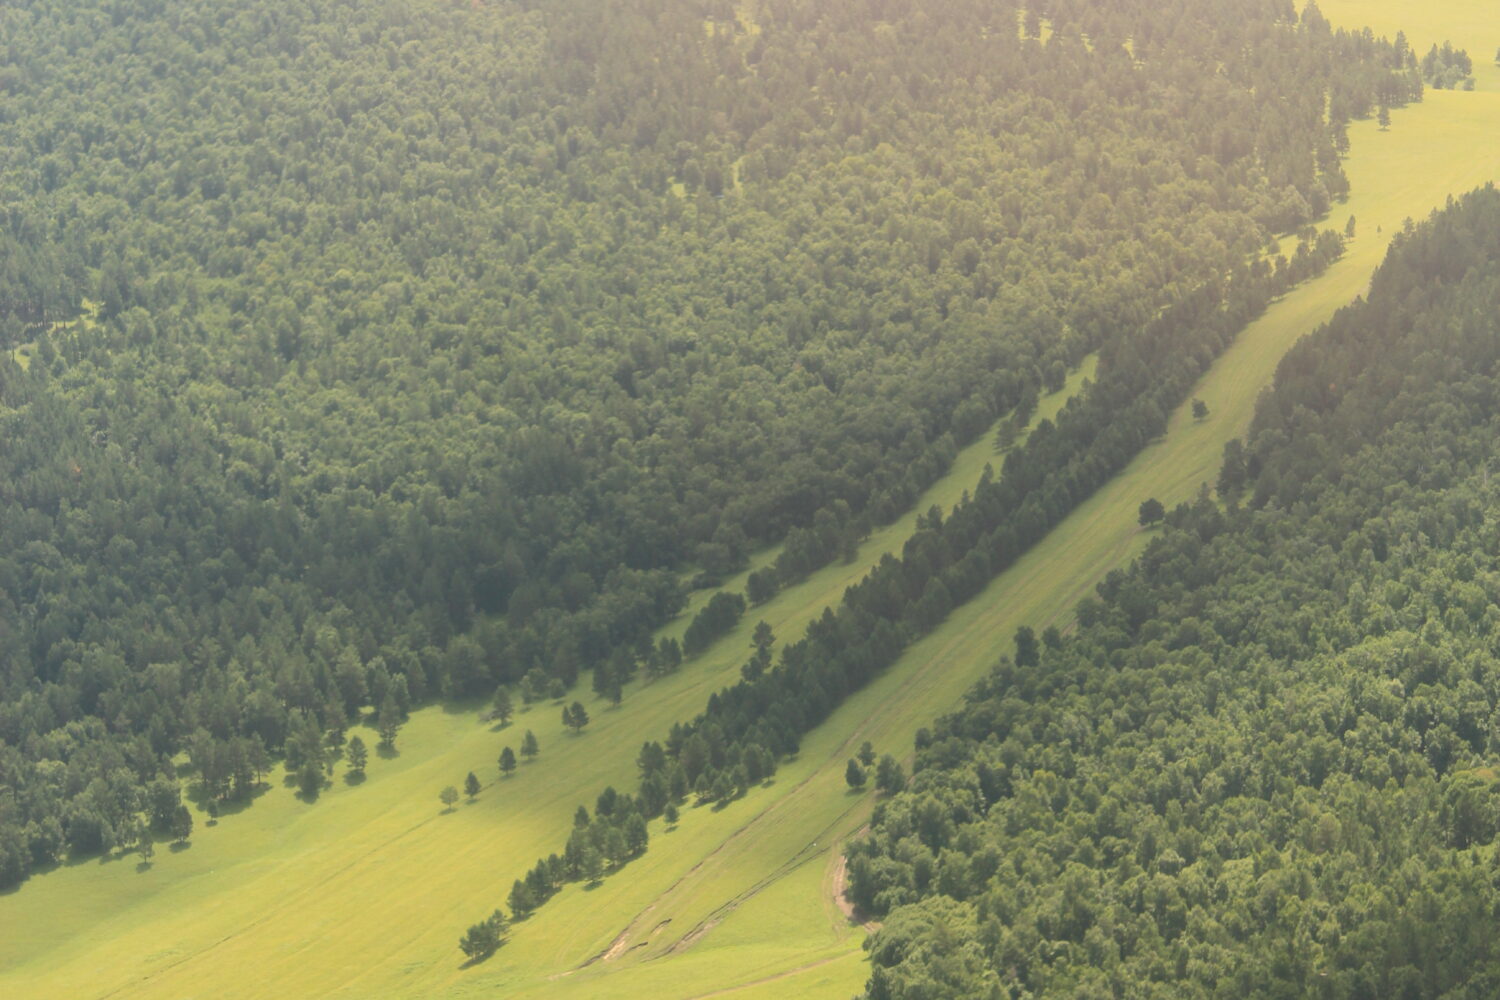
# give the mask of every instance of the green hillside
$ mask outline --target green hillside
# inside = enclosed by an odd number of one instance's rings
[[[871,997],[982,996],[993,987],[1040,997],[1114,996],[1490,996],[1500,982],[1500,961],[1487,926],[1496,905],[1496,711],[1495,494],[1497,326],[1491,310],[1500,286],[1500,192],[1492,185],[1464,196],[1402,237],[1376,275],[1367,300],[1341,312],[1286,356],[1246,438],[1248,476],[1226,512],[1207,500],[1179,507],[1139,560],[1080,608],[1076,636],[1002,660],[920,746],[911,787],[888,802],[850,853],[851,896],[885,924],[872,940]]]
[[[336,783],[311,810],[280,787],[208,830],[200,813],[192,848],[177,855],[161,848],[150,872],[137,872],[134,858],[67,866],[0,899],[7,933],[0,984],[22,996],[86,996],[111,990],[142,997],[209,989],[227,997],[361,992],[416,996],[477,994],[502,986],[520,996],[699,996],[724,986],[769,980],[763,992],[844,997],[864,983],[861,932],[846,925],[829,892],[839,838],[860,827],[870,802],[843,792],[843,761],[864,738],[897,753],[1007,650],[1016,624],[1046,625],[1141,545],[1134,508],[1145,494],[1183,501],[1214,473],[1223,441],[1247,427],[1254,396],[1287,346],[1362,288],[1398,221],[1437,206],[1451,187],[1477,182],[1495,169],[1474,137],[1485,125],[1489,96],[1454,94],[1399,115],[1391,134],[1360,126],[1347,167],[1361,192],[1349,207],[1368,223],[1330,273],[1287,296],[1249,328],[1194,393],[1212,407],[1204,425],[1178,414],[1167,437],[969,605],[814,733],[771,785],[720,812],[690,811],[679,830],[658,836],[645,858],[592,892],[571,889],[518,928],[495,959],[464,971],[454,944],[467,916],[490,907],[537,854],[553,848],[575,805],[631,778],[638,739],[696,711],[710,691],[734,674],[748,647],[748,619],[701,664],[628,696],[618,712],[601,707],[585,736],[565,736],[554,705],[536,706],[501,734],[474,724],[476,711],[422,710],[401,730],[399,759],[372,761],[369,780],[357,790]],[[488,786],[475,804],[443,817],[436,793],[471,769],[495,781],[494,756],[526,728],[536,729],[544,752],[507,784]],[[755,613],[788,636],[819,607],[816,600],[837,593],[859,570],[831,566]],[[649,947],[577,970],[635,925]],[[1400,170],[1423,148],[1445,150],[1427,186]],[[647,962],[705,919],[719,922],[684,950]],[[921,504],[951,501],[964,489],[956,471]],[[970,477],[986,461],[987,443],[965,452],[956,467]],[[861,548],[861,567],[897,538]],[[252,967],[255,977],[226,976],[225,970]],[[1176,485],[1162,488],[1164,473],[1180,469]]]
[[[1053,422],[1124,340],[1059,305],[1086,284],[1097,315],[1129,315],[1142,327],[1155,307],[1261,249],[1279,207],[1263,188],[1142,240],[1059,243],[1024,263],[1018,253],[1048,229],[1032,211],[1049,196],[1017,150],[987,152],[1016,168],[1036,228],[984,245],[971,274],[962,227],[922,229],[973,212],[1005,227],[1012,205],[994,190],[971,187],[994,164],[981,156],[985,131],[1018,109],[994,106],[961,130],[976,157],[959,168],[902,160],[892,147],[810,145],[796,154],[803,173],[767,174],[772,143],[715,198],[704,171],[749,142],[726,117],[683,113],[708,133],[706,162],[665,139],[637,153],[645,190],[632,210],[619,200],[577,208],[577,229],[620,253],[596,274],[569,276],[572,304],[594,302],[589,331],[534,307],[564,292],[529,283],[544,271],[516,264],[502,283],[476,279],[476,296],[491,303],[535,295],[493,327],[474,317],[467,334],[436,307],[483,253],[502,255],[517,230],[550,244],[561,214],[518,227],[501,202],[461,223],[441,213],[468,178],[449,177],[428,206],[484,248],[452,254],[455,269],[408,269],[412,250],[349,222],[311,266],[342,299],[320,305],[327,327],[301,362],[237,337],[278,316],[273,281],[292,280],[299,266],[265,241],[247,241],[236,261],[169,308],[174,333],[153,343],[137,312],[104,304],[97,320],[60,318],[40,344],[21,320],[5,346],[28,346],[29,368],[0,370],[7,433],[40,432],[0,496],[25,575],[0,565],[1,609],[25,629],[6,631],[0,753],[0,831],[25,850],[15,790],[42,787],[101,803],[170,767],[193,794],[193,837],[174,850],[164,832],[148,866],[122,844],[126,823],[102,853],[56,849],[59,861],[0,894],[0,994],[29,997],[848,997],[869,975],[861,941],[837,901],[846,841],[870,819],[875,793],[850,794],[844,763],[863,742],[906,758],[916,732],[954,705],[1011,645],[1016,626],[1068,625],[1073,606],[1150,538],[1135,522],[1140,502],[1154,496],[1172,507],[1216,477],[1224,443],[1248,429],[1257,397],[1290,346],[1363,291],[1393,234],[1447,197],[1500,175],[1500,92],[1428,92],[1383,130],[1371,119],[1349,123],[1348,201],[1335,203],[1320,225],[1356,233],[1328,272],[1289,291],[1244,330],[1189,393],[1210,407],[1196,422],[1184,406],[1168,416],[1163,435],[892,666],[837,707],[768,782],[721,807],[688,808],[673,830],[652,818],[650,849],[593,887],[572,883],[511,932],[489,960],[465,966],[455,944],[466,926],[504,902],[511,883],[548,852],[561,850],[580,802],[592,807],[605,786],[634,790],[642,740],[664,738],[738,677],[763,619],[780,646],[918,531],[918,518],[934,506],[948,513],[1000,462],[994,420],[1028,390],[1042,393],[1031,427]],[[638,657],[639,639],[679,638],[714,594],[744,591],[750,574],[775,566],[793,527],[833,516],[852,556],[788,580],[701,656],[655,680],[626,682],[619,705],[574,688],[563,699],[541,696],[504,728],[478,721],[495,682],[613,668],[610,642]],[[396,738],[397,753],[372,755],[360,784],[336,766],[315,803],[295,795],[294,780],[279,764],[251,802],[225,795],[214,825],[199,791],[195,728],[231,747],[250,730],[248,705],[280,721],[291,753],[298,725],[318,739],[343,716],[373,748],[380,715],[399,678],[410,711]],[[861,177],[930,185],[921,211],[892,223],[905,254],[885,260],[895,274],[919,262],[922,280],[880,300],[889,321],[945,283],[945,315],[934,343],[857,336],[863,317],[856,294],[882,285],[848,261],[819,269],[816,255],[842,242],[891,237],[854,201],[817,215],[811,243],[793,203],[821,204]],[[536,107],[506,109],[537,132],[507,133],[496,161],[541,171],[534,188],[558,207],[615,167],[602,126],[577,152]],[[552,5],[454,6],[434,20],[466,60],[501,45],[513,60],[492,83],[500,92],[525,73],[545,47],[543,27]],[[692,275],[657,275],[662,289],[686,280],[693,294],[665,304],[645,293],[611,313],[589,281],[640,280],[624,268],[642,245],[604,232],[618,214],[674,220],[649,244],[669,260],[696,224]],[[721,351],[753,311],[744,302],[798,281],[825,297],[820,318],[781,317],[808,340],[758,359]],[[793,37],[811,27],[715,10],[705,33],[713,57],[749,64],[754,39]],[[189,540],[111,535],[123,504],[147,504],[157,490],[193,525]],[[392,59],[418,77],[434,42],[408,21],[390,25],[364,83]],[[631,510],[580,542],[590,503],[626,482]],[[665,354],[608,331],[621,315],[672,327]],[[672,554],[648,567],[615,546],[646,521]],[[111,248],[71,243],[77,259],[61,269],[98,290]],[[261,563],[192,541],[254,524]],[[380,314],[423,318],[418,347],[397,357]],[[542,745],[536,760],[501,779],[495,757],[533,730]],[[1314,195],[1305,163],[1235,167]],[[519,334],[487,356],[487,332],[522,319],[548,348],[521,351]],[[360,35],[355,6],[318,28],[319,44],[350,45]],[[724,421],[712,455],[672,462],[695,428]],[[1151,292],[1140,299],[1106,298],[1096,279],[1118,263],[1142,269],[1112,274]],[[1002,313],[958,302],[985,301],[984,268],[1016,282]],[[343,282],[368,251],[407,285]],[[152,686],[183,695],[161,731],[147,731]],[[556,95],[586,93],[570,112],[604,114],[564,58]],[[473,770],[485,786],[448,812],[437,794]],[[172,585],[132,605],[130,575],[168,571]],[[1085,24],[1088,44],[1060,51],[1082,69],[1114,22]],[[1145,174],[1122,173],[1174,200],[1207,190],[1185,176],[1161,189]],[[531,363],[537,382],[486,398],[487,384]],[[1424,13],[1426,28],[1482,54],[1457,22]],[[855,423],[861,441],[832,476],[831,445]],[[577,736],[563,728],[562,705],[586,703],[592,722]],[[887,40],[885,30],[856,31],[830,61]],[[703,512],[730,509],[761,527],[735,535]],[[542,540],[517,558],[492,543],[510,530]],[[614,24],[650,53],[638,4]],[[1026,318],[1013,353],[995,361],[996,331]],[[133,468],[108,436],[129,429],[146,469]],[[924,122],[971,95],[960,73]],[[171,158],[154,159],[161,208],[171,204]],[[457,583],[470,569],[496,587],[489,604]],[[417,102],[440,99],[462,74],[433,76]],[[730,470],[711,484],[673,477],[715,462]],[[238,351],[245,370],[214,369],[212,349]],[[154,216],[141,246],[175,250]],[[379,225],[414,234],[410,218],[380,210]],[[752,375],[751,390],[725,404],[722,386]],[[942,400],[923,399],[921,386],[957,377]],[[815,497],[797,492],[798,476],[819,469]],[[722,291],[725,269],[759,290]],[[142,373],[116,396],[105,389],[126,370]],[[340,472],[322,479],[308,455],[322,455]],[[417,162],[442,161],[443,151],[413,144]],[[362,562],[373,538],[404,539]],[[647,128],[651,109],[632,105],[630,127]],[[1336,172],[1322,166],[1311,175],[1326,194]],[[592,484],[570,496],[550,476]],[[673,81],[684,95],[706,64]],[[838,99],[853,108],[861,98],[848,80]],[[307,48],[322,74],[341,64]],[[495,441],[505,457],[477,475]],[[544,168],[574,156],[588,171]],[[508,511],[484,507],[487,496],[505,494]],[[955,4],[955,24],[984,5]],[[549,391],[573,389],[564,413]],[[701,96],[730,105],[732,87]],[[1026,55],[1046,78],[1043,48]],[[590,378],[614,385],[591,400]],[[684,581],[720,583],[683,595]],[[110,647],[110,636],[156,637]],[[108,574],[85,570],[101,551]]]

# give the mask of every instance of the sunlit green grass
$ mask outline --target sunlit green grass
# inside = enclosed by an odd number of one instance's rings
[[[770,785],[719,811],[691,808],[676,831],[655,823],[649,854],[591,891],[573,885],[512,933],[510,942],[488,962],[464,969],[455,942],[465,926],[489,912],[539,854],[559,849],[574,808],[608,784],[633,785],[635,749],[701,709],[709,693],[738,675],[755,621],[765,618],[781,637],[794,637],[885,551],[898,551],[914,514],[869,538],[853,564],[828,567],[749,614],[739,628],[679,674],[644,689],[633,685],[619,710],[587,698],[594,722],[581,737],[564,733],[556,704],[536,705],[501,733],[477,722],[478,707],[422,710],[401,733],[397,759],[373,758],[363,787],[347,787],[341,773],[316,804],[304,804],[279,784],[252,807],[209,828],[200,813],[191,848],[177,853],[160,844],[153,866],[141,871],[133,857],[63,866],[0,898],[0,996],[29,998],[150,997],[609,997],[697,998],[732,989],[734,998],[849,997],[865,980],[860,930],[848,925],[830,898],[838,842],[863,824],[874,797],[846,792],[843,762],[865,738],[898,755],[1008,647],[1016,625],[1057,623],[1104,572],[1137,553],[1146,536],[1136,524],[1136,506],[1149,495],[1174,504],[1214,477],[1223,442],[1246,428],[1255,398],[1289,345],[1363,290],[1393,231],[1458,193],[1500,174],[1500,93],[1430,93],[1425,106],[1396,112],[1389,133],[1364,122],[1351,129],[1353,198],[1328,221],[1338,227],[1353,213],[1359,230],[1347,256],[1322,277],[1288,295],[1246,331],[1194,391],[1212,410],[1201,424],[1179,411],[1163,437],[1007,572],[811,735]],[[995,457],[987,436],[964,452],[949,475],[913,507],[950,506]],[[544,753],[514,777],[500,782],[494,757],[528,727],[538,732]],[[473,769],[487,782],[477,801],[444,813],[436,793]],[[589,963],[623,934],[623,948],[613,960]]]

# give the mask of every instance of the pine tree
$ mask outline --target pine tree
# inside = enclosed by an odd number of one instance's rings
[[[514,706],[512,698],[506,686],[502,685],[497,689],[494,699],[492,711],[493,717],[499,720],[502,726],[508,725],[514,713]]]
[[[858,790],[863,788],[867,779],[866,773],[855,758],[850,758],[847,765],[845,775],[846,781],[850,788]]]
[[[513,886],[507,901],[512,913],[516,919],[521,919],[535,909],[537,901],[534,895],[526,883],[519,879],[514,881]]]
[[[521,753],[528,761],[534,759],[539,753],[539,743],[536,737],[532,731],[527,730],[523,738],[521,746]]]
[[[458,790],[453,786],[445,786],[440,793],[440,798],[447,810],[451,808],[457,802],[459,795]]]
[[[502,751],[498,760],[499,768],[503,776],[508,776],[517,768],[517,760],[514,751],[507,745]]]
[[[346,756],[350,774],[356,777],[363,777],[368,758],[368,752],[365,744],[359,736],[355,735],[349,741],[346,748]]]
[[[465,778],[464,787],[465,794],[472,801],[477,795],[481,789],[480,781],[473,772],[469,772]]]

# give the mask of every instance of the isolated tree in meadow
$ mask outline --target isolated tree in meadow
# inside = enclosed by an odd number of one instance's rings
[[[899,762],[890,753],[881,757],[877,767],[875,783],[877,790],[888,795],[893,795],[903,790],[906,783],[904,772]]]
[[[494,698],[492,712],[493,717],[499,720],[502,725],[508,725],[514,713],[514,703],[508,688],[502,685],[497,690]]]
[[[868,768],[874,764],[876,760],[876,753],[870,741],[864,741],[857,752],[857,758],[863,767]]]
[[[516,755],[510,746],[506,746],[499,755],[498,762],[499,768],[503,776],[508,776],[517,769],[517,760]]]
[[[459,791],[453,786],[445,786],[440,793],[440,799],[446,808],[451,809],[457,801],[459,797]]]
[[[188,840],[193,830],[193,819],[189,808],[185,805],[179,805],[174,813],[171,826],[171,833],[176,844],[183,844]]]
[[[1141,525],[1149,527],[1161,521],[1165,515],[1165,509],[1161,502],[1155,498],[1150,498],[1141,503],[1138,512],[1138,520]]]
[[[680,817],[679,811],[676,805],[669,803],[664,809],[662,814],[665,822],[669,827],[675,826],[678,822]]]
[[[530,760],[534,759],[539,753],[539,743],[536,737],[532,731],[527,730],[523,737],[520,750],[522,756]]]
[[[469,772],[466,777],[464,783],[464,792],[470,800],[474,799],[481,789],[480,781],[473,772]]]
[[[1344,229],[1344,236],[1347,238],[1353,238],[1356,234],[1356,218],[1351,213]]]
[[[573,704],[563,709],[562,722],[574,730],[575,734],[581,733],[582,729],[589,724],[590,718],[584,706],[576,700]]]
[[[845,775],[846,782],[850,788],[858,790],[863,788],[867,779],[867,774],[856,759],[850,758],[847,765]]]
[[[1209,411],[1207,404],[1200,399],[1194,398],[1191,403],[1191,409],[1192,415],[1195,421],[1201,421],[1207,418]]]
[[[363,778],[368,759],[368,750],[362,739],[357,734],[348,741],[345,754],[350,774]]]

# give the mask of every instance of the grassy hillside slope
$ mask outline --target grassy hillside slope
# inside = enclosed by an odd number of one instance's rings
[[[789,637],[910,531],[909,519],[869,539],[854,565],[830,567],[758,609],[702,659],[613,711],[590,700],[594,723],[580,738],[565,735],[554,705],[539,705],[498,734],[474,723],[475,710],[424,709],[402,732],[399,758],[373,761],[364,788],[337,786],[310,807],[279,786],[249,810],[208,829],[201,814],[191,848],[175,853],[162,846],[151,869],[139,871],[134,858],[68,865],[0,898],[0,995],[34,998],[403,996],[696,997],[849,996],[865,981],[860,929],[850,926],[830,899],[839,841],[861,825],[873,798],[845,792],[843,762],[865,738],[882,751],[904,752],[915,730],[951,704],[1008,644],[1016,626],[1058,620],[1101,575],[1139,550],[1136,505],[1149,495],[1173,504],[1213,477],[1223,441],[1244,431],[1254,398],[1288,345],[1362,290],[1392,231],[1455,193],[1500,175],[1500,93],[1430,93],[1426,105],[1395,114],[1389,133],[1363,122],[1351,130],[1353,199],[1329,221],[1338,226],[1352,212],[1359,230],[1346,259],[1278,303],[1225,354],[1195,392],[1212,410],[1203,424],[1176,413],[1167,435],[1004,575],[804,741],[801,756],[780,769],[774,783],[719,811],[689,810],[678,830],[664,833],[657,822],[649,854],[591,892],[574,885],[513,932],[510,942],[487,963],[464,969],[455,943],[463,928],[493,907],[538,854],[559,848],[572,809],[607,784],[627,785],[639,743],[696,712],[748,655],[750,627],[761,617]],[[987,439],[965,452],[953,472],[917,506],[948,505],[974,481],[990,453]],[[541,738],[542,757],[505,782],[496,781],[495,755],[529,727]],[[443,814],[436,792],[473,769],[487,782],[478,800]]]

